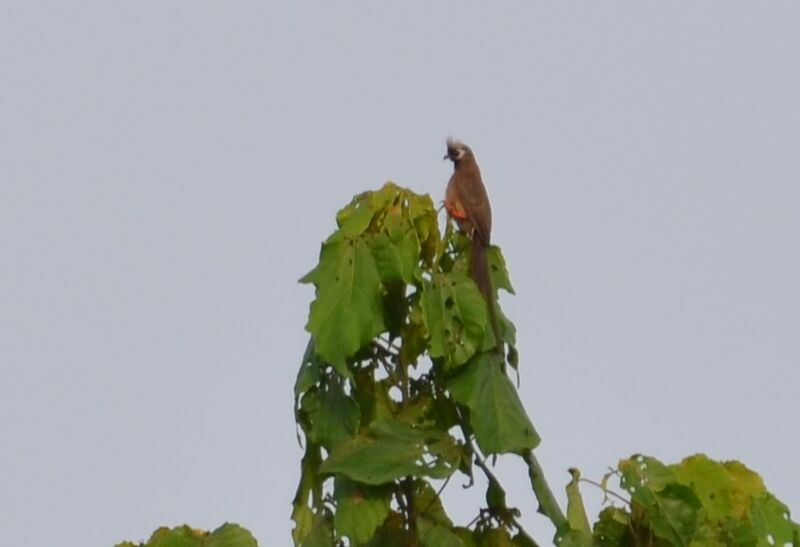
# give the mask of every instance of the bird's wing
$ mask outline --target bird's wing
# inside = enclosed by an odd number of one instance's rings
[[[487,193],[478,171],[472,171],[460,174],[458,188],[458,194],[463,208],[467,217],[473,224],[476,234],[485,245],[489,246],[492,224],[492,220],[491,209]]]

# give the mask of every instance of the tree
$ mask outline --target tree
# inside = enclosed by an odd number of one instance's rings
[[[559,508],[533,452],[541,441],[517,394],[510,375],[520,367],[513,323],[496,307],[500,335],[508,349],[506,356],[498,352],[485,301],[469,274],[469,241],[448,224],[442,236],[432,199],[388,183],[379,190],[358,195],[336,215],[337,229],[322,245],[318,265],[300,280],[316,286],[307,326],[311,335],[295,383],[295,414],[304,446],[299,484],[293,502],[293,541],[296,546],[448,547],[533,546],[538,544],[520,525],[518,509],[507,506],[504,490],[486,459],[502,455],[521,458],[527,466],[532,491],[539,503],[539,510],[557,529],[553,543],[564,546],[653,546],[800,545],[800,526],[790,520],[788,508],[767,491],[760,477],[738,462],[716,462],[698,453],[670,466],[640,454],[623,460],[598,483],[581,479],[579,471],[571,468],[566,511]],[[438,494],[458,472],[473,485],[476,473],[485,476],[486,504],[468,526],[456,525],[448,516]],[[158,530],[146,545],[246,546],[256,544],[247,531],[227,524],[210,535],[184,527]],[[578,487],[582,481],[604,490],[608,502],[592,527],[586,514]],[[514,293],[501,251],[494,245],[488,255],[493,288]],[[618,492],[608,488],[612,479],[618,483]]]
[[[295,545],[332,545],[346,537],[351,545],[411,546],[536,545],[518,521],[519,511],[506,505],[505,493],[485,459],[500,454],[521,457],[528,467],[532,490],[539,502],[539,509],[556,527],[555,543],[563,545],[750,545],[775,545],[797,541],[800,528],[789,520],[788,509],[767,492],[760,477],[737,462],[717,463],[699,454],[670,467],[641,454],[624,460],[597,486],[608,492],[608,481],[615,476],[628,497],[616,496],[624,505],[605,507],[593,529],[588,522],[578,486],[580,475],[576,469],[567,489],[569,503],[565,515],[555,500],[533,453],[540,440],[508,374],[519,366],[514,324],[496,307],[502,339],[509,348],[507,357],[498,353],[485,302],[469,274],[468,240],[448,225],[442,238],[432,200],[389,183],[378,191],[361,194],[337,214],[338,229],[323,243],[318,265],[301,280],[317,287],[307,327],[312,335],[295,384],[296,415],[306,441],[299,486],[294,501]],[[486,503],[470,528],[454,525],[439,500],[436,483],[462,472],[470,481],[477,471],[486,476]],[[501,251],[494,245],[488,254],[493,287],[514,293]]]

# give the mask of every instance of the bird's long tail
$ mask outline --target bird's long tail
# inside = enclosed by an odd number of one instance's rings
[[[481,293],[484,297],[487,305],[489,319],[493,332],[498,350],[501,355],[504,355],[504,347],[497,318],[496,301],[489,270],[487,252],[488,246],[475,234],[473,234],[471,249],[471,267],[473,277]]]

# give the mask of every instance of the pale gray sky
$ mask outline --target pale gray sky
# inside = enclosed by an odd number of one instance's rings
[[[559,494],[570,465],[597,479],[620,458],[641,451],[670,462],[700,450],[717,459],[739,459],[761,473],[777,496],[800,513],[798,390],[800,383],[800,150],[800,4],[793,2],[402,2],[39,2],[4,0],[0,6],[0,526],[7,546],[108,545],[123,539],[142,539],[161,524],[213,528],[229,519],[252,529],[262,545],[289,545],[289,514],[301,458],[292,417],[292,382],[308,337],[303,329],[313,290],[295,281],[316,263],[319,243],[333,229],[333,215],[352,195],[391,179],[440,200],[452,166],[442,160],[445,136],[456,135],[475,148],[496,214],[493,240],[503,247],[518,295],[502,301],[520,334],[523,400],[544,441],[537,453]],[[519,463],[500,469],[535,535],[546,542],[553,532],[536,511]],[[463,494],[456,480],[446,501],[453,517],[468,522],[483,492]],[[601,496],[587,489],[593,515]]]

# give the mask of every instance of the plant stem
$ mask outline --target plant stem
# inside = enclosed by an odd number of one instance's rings
[[[405,493],[405,497],[408,523],[409,533],[409,547],[418,547],[418,537],[417,518],[414,494],[414,481],[413,477],[407,477],[403,482]]]
[[[559,531],[568,527],[568,522],[547,483],[542,469],[532,450],[527,450],[521,455],[528,466],[528,472],[532,488],[539,503],[538,511],[549,519]]]
[[[415,488],[413,476],[407,476],[401,483],[401,487],[404,495],[409,536],[409,547],[418,547],[419,543],[418,536],[417,516],[414,492]],[[402,363],[398,355],[395,359],[396,364],[399,368],[402,395],[401,406],[404,410],[407,406],[411,395],[409,387],[409,378],[408,365]]]

